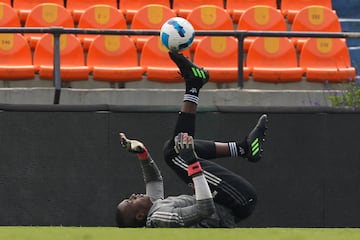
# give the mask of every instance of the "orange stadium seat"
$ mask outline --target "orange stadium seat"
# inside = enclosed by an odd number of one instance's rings
[[[224,4],[223,0],[193,0],[189,1],[179,0],[173,0],[173,4],[172,7],[178,16],[186,18],[191,11],[195,8],[201,5],[215,5],[224,9]]]
[[[202,66],[209,71],[210,77],[209,81],[212,82],[222,83],[237,82],[238,80],[238,42],[236,38],[232,37],[210,37],[210,36],[202,39],[199,43],[194,53],[194,63],[198,65]],[[244,72],[243,77],[246,80],[249,76],[249,69],[246,67],[243,68]]]
[[[232,18],[235,23],[237,23],[238,22],[240,17],[246,9],[252,7],[256,5],[265,5],[270,6],[274,8],[277,8],[277,1],[275,0],[227,0],[226,3],[226,9],[228,13]]]
[[[275,82],[273,83],[284,82],[288,82],[301,81],[304,73],[304,69],[298,66],[296,50],[290,40],[286,37],[257,37],[252,44],[249,49],[245,65],[252,69],[252,77],[254,81]]]
[[[126,21],[123,15],[115,8],[109,5],[97,4],[98,5],[93,5],[85,10],[85,11],[81,16],[78,24],[78,28],[84,28],[107,29],[127,29]],[[77,36],[81,41],[85,50],[87,50],[92,42],[98,35],[92,34],[80,34]]]
[[[196,30],[234,30],[234,26],[232,21],[230,17],[226,11],[222,8],[215,5],[202,5],[197,7],[196,7],[188,14],[187,18],[191,23]],[[194,37],[194,41],[191,47],[191,50],[194,51],[199,41],[204,37],[200,36]]]
[[[351,63],[348,49],[346,45],[346,42],[341,39],[335,38],[311,38],[306,41],[303,47],[300,56],[300,66],[306,70],[306,78],[308,81],[331,82],[344,82],[353,81],[355,78],[355,68],[351,66]]]
[[[146,5],[151,4],[158,4],[163,5],[169,8],[170,8],[170,0],[121,0],[119,4],[119,8],[123,13],[125,16],[128,23],[131,23],[133,19],[133,18],[137,11]]]
[[[137,51],[133,41],[127,36],[111,35],[100,35],[94,40],[90,46],[87,57],[87,65],[91,68],[94,80],[112,82],[124,82],[141,80],[145,71],[143,67],[139,66]]]
[[[20,21],[18,17],[17,12],[9,5],[5,3],[0,2],[0,27],[19,27],[21,26]]]
[[[18,13],[21,23],[23,23],[25,22],[27,17],[30,12],[36,5],[44,3],[52,3],[64,6],[64,1],[62,0],[13,0],[13,7]]]
[[[157,4],[149,4],[139,9],[135,14],[132,21],[131,29],[146,29],[159,30],[165,21],[170,18],[177,15],[168,7],[163,5]],[[138,35],[140,36],[130,36],[135,41],[137,49],[140,51],[145,43],[151,36]]]
[[[321,32],[340,32],[342,31],[339,19],[334,11],[326,7],[319,5],[311,5],[300,10],[296,15],[294,19],[292,24],[291,31],[300,31]],[[292,38],[293,43],[297,46],[299,51],[300,51],[307,38],[302,38]]]
[[[25,39],[21,34],[5,33],[7,34],[0,34],[0,80],[19,80],[34,79],[35,73],[35,69],[32,63],[32,57],[30,48]]]
[[[93,5],[100,4],[104,4],[109,5],[115,8],[118,8],[117,1],[118,0],[88,0],[84,1],[80,0],[66,0],[66,7],[72,14],[75,24],[77,24],[82,14],[84,13],[87,8]]]
[[[316,0],[318,1],[310,0],[281,0],[281,12],[287,19],[288,23],[292,23],[295,16],[302,8],[312,5],[321,5],[329,8],[332,9],[332,0]]]
[[[10,5],[8,6],[12,6],[12,0],[0,0],[1,3],[4,3]]]
[[[61,81],[74,81],[87,80],[89,72],[89,67],[85,65],[84,51],[78,38],[71,34],[64,34],[60,36],[60,65]],[[54,40],[52,34],[45,34],[39,41],[34,51],[33,61],[34,65],[38,71],[40,79],[53,80],[53,73],[54,43],[53,45]]]
[[[280,12],[276,9],[272,7],[263,5],[258,5],[253,7],[248,8],[241,16],[238,23],[237,29],[240,30],[266,31],[287,31],[286,23],[283,17]],[[246,37],[244,40],[244,51],[247,51],[252,43],[256,37]]]
[[[24,27],[43,27],[60,26],[64,27],[73,28],[74,26],[73,20],[71,14],[62,6],[57,4],[51,3],[42,3],[44,4],[39,4],[30,11],[27,18]],[[44,35],[40,33],[27,33],[23,35],[28,39],[31,49],[35,48],[36,44],[40,39]]]
[[[140,66],[145,67],[146,71],[147,80],[168,83],[175,83],[184,81],[178,75],[179,70],[173,61],[170,60],[168,53],[169,50],[162,44],[159,36],[153,36],[146,42],[142,50],[140,60]],[[182,53],[189,58],[190,54],[188,49]]]

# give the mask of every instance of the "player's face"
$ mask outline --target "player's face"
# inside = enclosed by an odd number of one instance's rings
[[[150,197],[144,194],[132,194],[129,198],[125,199],[118,204],[118,209],[122,211],[130,214],[135,213],[140,210],[147,209],[149,209],[152,204]]]

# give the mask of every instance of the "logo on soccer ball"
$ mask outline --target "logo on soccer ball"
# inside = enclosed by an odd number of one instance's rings
[[[176,21],[172,19],[168,21],[168,24],[173,25],[173,27],[177,30],[178,34],[182,37],[185,37],[185,31],[183,27],[184,26],[182,26]]]
[[[195,32],[193,27],[189,21],[183,18],[179,17],[173,17],[166,21],[163,25],[160,32],[160,37],[162,42],[165,47],[172,51],[183,51],[189,48],[193,42],[195,36]]]

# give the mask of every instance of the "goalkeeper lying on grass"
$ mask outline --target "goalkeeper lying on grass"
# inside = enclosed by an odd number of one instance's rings
[[[267,127],[267,115],[262,115],[255,127],[243,141],[224,143],[194,139],[195,127],[195,116],[201,87],[208,81],[209,75],[207,71],[196,66],[181,54],[169,52],[170,58],[177,64],[184,79],[186,87],[183,104],[177,121],[173,138],[166,142],[164,152],[166,162],[185,183],[192,184],[196,195],[182,195],[164,198],[163,183],[161,174],[156,164],[151,157],[144,144],[139,141],[127,139],[124,133],[120,133],[120,140],[123,147],[136,154],[139,159],[146,186],[146,194],[132,194],[129,198],[122,201],[118,204],[116,218],[118,227],[235,227],[239,221],[249,216],[253,211],[256,205],[257,198],[255,189],[250,183],[240,176],[214,163],[211,159],[223,157],[242,157],[254,162],[259,161],[263,150],[262,145]]]

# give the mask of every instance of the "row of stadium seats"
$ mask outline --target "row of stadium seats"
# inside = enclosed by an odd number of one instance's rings
[[[46,2],[59,4],[67,8],[73,15],[75,22],[79,20],[82,13],[90,6],[96,4],[106,4],[112,6],[121,10],[126,17],[127,21],[130,22],[138,9],[147,4],[161,4],[173,9],[178,16],[187,17],[191,10],[201,5],[215,5],[225,9],[236,23],[244,10],[254,5],[267,5],[276,8],[278,7],[278,0],[218,0],[193,0],[189,1],[179,0],[100,0],[89,0],[85,1],[73,0],[31,0],[33,1],[25,0],[0,0],[12,6],[18,13],[22,22],[26,21],[26,16],[35,5]],[[304,7],[315,4],[311,1],[307,0],[282,0],[279,9],[284,16],[286,16],[290,23],[298,11]],[[332,9],[332,4],[331,0],[317,0],[315,5],[322,5]]]
[[[286,31],[286,20],[279,10],[269,5],[256,5],[243,12],[235,24],[229,15],[229,11],[217,5],[202,5],[191,10],[186,16],[196,29],[201,30],[209,30],[218,29],[231,30],[236,29],[259,30]],[[178,12],[165,5],[152,4],[143,6],[134,13],[131,20],[131,24],[127,25],[127,20],[125,15],[114,6],[108,5],[92,5],[82,12],[76,26],[80,28],[141,29],[159,29],[163,22],[170,17],[178,15]],[[341,31],[340,24],[335,12],[327,7],[317,5],[304,8],[296,14],[292,21],[291,31]],[[24,27],[39,27],[54,26],[75,27],[74,15],[71,15],[68,9],[58,4],[38,4],[35,8],[31,9],[25,22]],[[86,52],[96,35],[77,35],[79,41]],[[132,40],[135,42],[138,52],[144,55],[142,49],[149,36],[132,36]],[[237,80],[237,65],[237,58],[231,63],[236,67],[236,71],[227,78],[222,74],[222,79],[216,80],[216,75],[212,74],[214,81],[233,82]],[[24,34],[33,50],[41,37],[41,34]],[[250,75],[257,81],[258,71],[252,71],[256,68],[252,68],[244,67],[245,79]],[[285,81],[294,81],[294,79],[289,80],[289,77],[277,77],[273,73],[270,77],[266,77],[260,81],[270,78],[270,81],[278,82]],[[291,38],[292,43],[301,51],[306,39],[299,39]],[[244,51],[248,51],[254,38],[245,38]],[[330,74],[337,78],[329,81],[342,81],[345,79],[350,79],[352,75],[338,78],[336,74]],[[193,54],[201,38],[197,37],[191,49]],[[151,80],[151,71],[146,71],[147,78]],[[317,76],[317,80],[322,81],[328,81],[328,78],[324,79]],[[17,15],[13,8],[9,7],[14,12],[13,16]],[[307,80],[311,79],[307,73]],[[290,76],[289,74],[281,74],[283,75]],[[68,79],[71,81],[76,79]]]
[[[168,50],[162,45],[158,36],[151,37],[145,44],[140,55],[133,42],[128,36],[112,36],[100,35],[94,40],[85,54],[79,39],[75,36],[70,34],[63,34],[60,38],[60,62],[61,78],[63,82],[88,80],[90,74],[95,81],[118,82],[127,82],[145,79],[158,82],[173,83],[182,81],[178,76],[178,69],[173,62],[169,61]],[[301,53],[297,56],[297,51],[289,38],[268,38],[258,37],[251,44],[244,62],[244,79],[247,80],[251,77],[254,81],[273,82],[271,83],[300,81],[304,78],[309,81],[328,82],[347,82],[355,79],[355,70],[350,64],[349,52],[343,39],[320,38],[311,38],[304,43]],[[16,80],[33,79],[36,73],[40,79],[53,80],[53,37],[49,34],[42,36],[32,53],[29,45],[21,34],[0,34],[0,80]],[[238,46],[237,39],[232,37],[205,37],[198,44],[192,56],[189,49],[185,51],[184,55],[192,57],[194,62],[208,69],[210,73],[210,81],[220,83],[235,83],[238,79]]]
[[[214,5],[202,5],[195,8],[188,14],[187,18],[192,24],[196,30],[250,30],[273,31],[287,31],[287,25],[281,13],[276,9],[272,7],[263,5],[256,5],[247,9],[242,15],[235,27],[230,17],[224,9]],[[318,5],[312,5],[302,9],[295,17],[292,25],[290,31],[294,31],[341,32],[341,26],[338,18],[335,12],[328,8]],[[92,5],[82,13],[77,26],[79,28],[114,29],[128,29],[125,17],[114,7],[107,5]],[[25,22],[24,27],[40,27],[61,26],[69,28],[75,27],[71,14],[65,8],[60,5],[49,3],[37,5],[30,11]],[[156,4],[150,4],[144,6],[136,12],[129,29],[160,29],[163,23],[170,18],[176,16],[175,12],[167,6]],[[16,13],[12,8],[5,4],[0,4],[0,10],[4,13],[0,15],[0,27],[20,27],[20,23]],[[86,51],[95,35],[78,35]],[[149,37],[145,36],[134,36],[133,38],[139,51]],[[40,36],[39,34],[25,34],[33,50]],[[293,39],[294,43],[300,51],[305,39]],[[244,50],[247,51],[253,38],[245,38]],[[201,38],[196,37],[191,50],[193,51]]]

